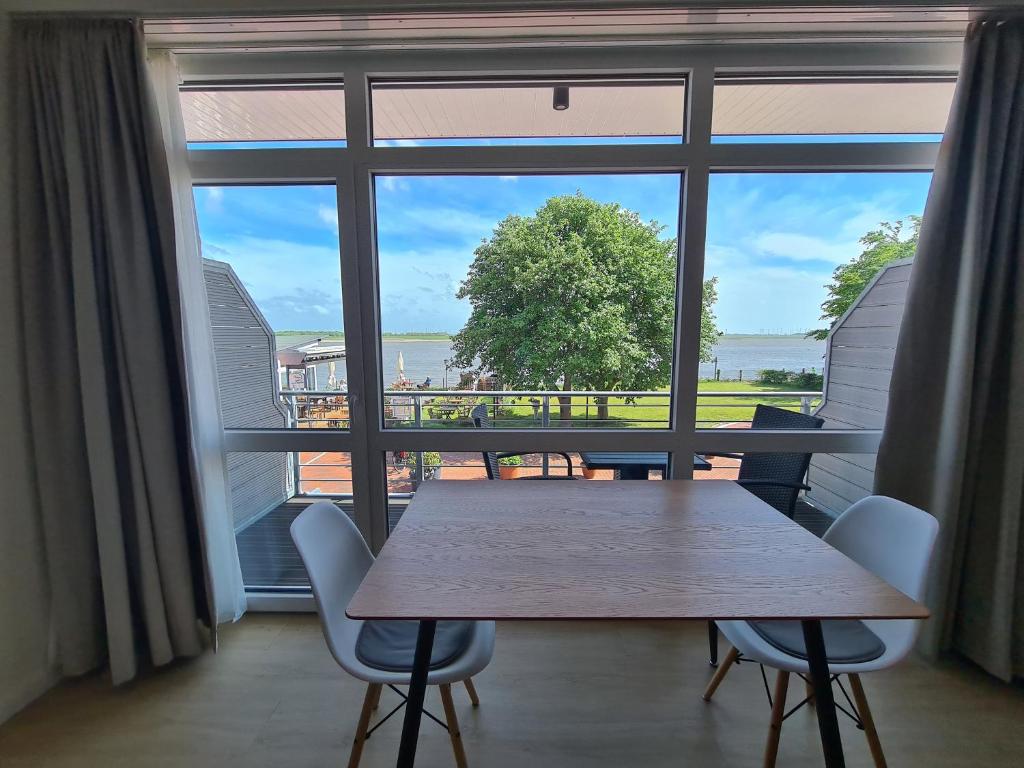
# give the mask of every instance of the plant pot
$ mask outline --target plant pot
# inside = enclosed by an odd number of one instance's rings
[[[596,478],[597,472],[599,470],[589,468],[583,465],[582,470],[583,478],[591,480]]]
[[[499,471],[500,479],[505,480],[511,480],[516,479],[522,476],[523,467],[519,465],[499,465]]]
[[[441,479],[443,466],[431,466],[424,468],[424,480]]]

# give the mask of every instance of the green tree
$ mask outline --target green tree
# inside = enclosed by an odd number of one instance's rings
[[[495,373],[506,386],[527,389],[641,390],[662,387],[670,381],[675,307],[676,241],[658,238],[663,227],[655,222],[644,223],[637,214],[616,204],[602,204],[580,194],[552,197],[531,216],[509,215],[497,225],[491,237],[477,246],[473,262],[456,296],[471,301],[471,316],[452,341],[454,364],[467,368],[479,360],[481,369]],[[711,309],[716,295],[714,279],[705,283],[701,351],[706,357],[717,334]],[[560,397],[560,417],[571,420],[571,398]],[[607,402],[600,404],[601,417],[607,417]]]
[[[820,319],[829,321],[829,327],[810,331],[806,336],[821,340],[827,337],[832,325],[847,311],[878,271],[891,262],[914,257],[918,242],[921,220],[920,216],[910,216],[906,221],[882,222],[878,229],[870,231],[859,240],[865,249],[857,257],[835,269],[831,282],[827,285],[828,297],[821,306],[823,313]],[[909,235],[904,239],[904,230],[909,229]]]

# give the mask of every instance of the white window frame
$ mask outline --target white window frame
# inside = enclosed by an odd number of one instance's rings
[[[356,522],[376,552],[387,538],[387,489],[384,456],[394,450],[486,451],[657,450],[688,458],[671,464],[671,478],[692,477],[691,454],[700,452],[797,451],[827,453],[875,453],[882,434],[871,430],[773,431],[697,429],[696,424],[699,334],[710,173],[720,171],[849,172],[932,171],[939,146],[934,143],[711,144],[711,113],[715,73],[741,72],[846,74],[870,72],[932,75],[955,73],[959,63],[960,44],[936,41],[892,43],[717,44],[579,47],[442,51],[347,51],[178,54],[185,82],[320,79],[344,81],[347,147],[325,149],[196,150],[189,153],[194,184],[336,184],[340,228],[340,265],[351,417],[351,430],[225,430],[226,451],[334,451],[351,453]],[[529,174],[683,172],[679,213],[679,262],[670,424],[666,429],[596,430],[418,430],[383,428],[378,278],[372,185],[374,175],[441,173]],[[687,132],[685,144],[557,146],[374,147],[370,145],[369,83],[375,78],[474,77],[528,75],[685,75]]]

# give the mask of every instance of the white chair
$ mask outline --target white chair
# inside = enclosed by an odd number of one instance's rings
[[[938,528],[936,519],[920,509],[888,497],[872,496],[855,503],[830,526],[823,539],[865,568],[914,599],[921,601]],[[883,768],[886,764],[859,674],[892,667],[908,655],[915,642],[922,623],[918,620],[880,620],[862,622],[884,645],[884,650],[874,659],[836,664],[841,632],[861,622],[837,622],[834,647],[829,648],[829,622],[823,622],[830,673],[837,679],[842,675],[848,676],[855,705],[854,718],[864,730],[875,766]],[[805,660],[783,651],[768,641],[747,621],[720,621],[716,624],[732,646],[724,662],[707,687],[703,697],[708,702],[733,664],[739,660],[756,662],[778,670],[773,696],[771,722],[764,758],[766,768],[775,766],[790,674],[795,673],[808,680],[808,665]],[[811,695],[808,686],[808,696],[801,704],[810,701]],[[801,637],[798,650],[803,649]]]
[[[387,671],[362,663],[357,654],[357,644],[364,622],[348,618],[345,613],[347,606],[374,559],[358,529],[345,513],[331,503],[323,501],[310,505],[291,523],[291,534],[309,575],[327,645],[336,661],[346,672],[368,684],[349,761],[349,768],[357,768],[368,731],[372,711],[377,709],[383,686],[409,685],[411,671]],[[427,684],[439,686],[449,732],[458,768],[465,768],[466,760],[451,692],[451,683],[464,682],[474,707],[479,703],[471,678],[487,666],[494,654],[495,622],[473,622],[469,643],[462,653],[444,665],[429,671]],[[388,622],[393,626],[408,625],[415,639],[415,622]],[[412,669],[412,640],[407,667]],[[438,622],[438,631],[444,622]]]

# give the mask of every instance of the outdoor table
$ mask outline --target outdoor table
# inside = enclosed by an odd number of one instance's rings
[[[401,768],[413,767],[436,622],[440,620],[530,620],[777,619],[802,621],[826,767],[845,766],[820,621],[826,619],[922,619],[929,614],[923,607],[736,484],[725,480],[566,482],[482,481],[433,481],[422,485],[348,606],[347,614],[354,619],[420,620],[397,765]]]
[[[588,469],[610,469],[619,471],[619,479],[626,480],[646,480],[650,470],[667,470],[668,458],[668,452],[580,452],[581,459]],[[712,469],[712,464],[699,455],[694,455],[692,468],[696,471],[707,471]]]

